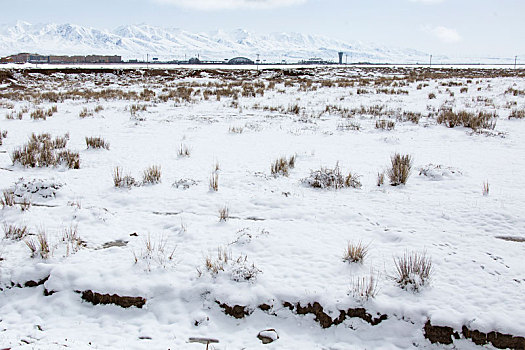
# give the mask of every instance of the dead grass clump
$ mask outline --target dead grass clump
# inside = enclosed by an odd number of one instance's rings
[[[78,233],[78,225],[71,225],[63,230],[62,236],[62,240],[66,245],[66,257],[77,252],[82,248],[86,247],[86,243],[81,239]]]
[[[113,178],[114,186],[118,188],[122,188],[124,187],[129,188],[136,185],[136,181],[132,176],[128,175],[123,175],[123,170],[122,168],[118,166],[114,168],[113,173]]]
[[[365,276],[357,278],[352,281],[352,294],[354,298],[359,299],[365,301],[375,298],[379,291],[378,283],[380,279],[376,275],[372,269],[369,276],[365,277]]]
[[[7,207],[7,206],[11,207],[15,205],[15,197],[13,192],[8,190],[4,190],[2,194],[2,198],[0,200],[0,204],[2,204],[2,207]]]
[[[3,227],[4,233],[6,238],[14,240],[20,240],[26,236],[29,232],[27,226],[23,226],[11,225],[4,223]]]
[[[223,222],[225,222],[228,220],[229,216],[229,208],[226,206],[225,206],[219,209],[219,222],[225,221]]]
[[[109,150],[109,143],[108,143],[101,137],[85,137],[86,144],[88,149],[90,148],[97,149],[103,148],[104,149]]]
[[[296,156],[295,155],[286,159],[286,157],[281,157],[274,162],[271,166],[271,173],[273,176],[277,176],[281,175],[284,176],[288,176],[289,172],[289,169],[294,169],[295,165]]]
[[[391,167],[388,169],[387,174],[390,180],[390,184],[393,186],[397,186],[402,184],[405,185],[410,175],[413,163],[412,157],[409,155],[401,155],[397,153],[391,157]]]
[[[476,114],[471,112],[463,111],[454,112],[450,109],[442,108],[438,114],[437,121],[439,124],[443,124],[450,128],[453,128],[457,126],[463,126],[471,129],[475,131],[481,129],[485,129],[494,130],[496,123],[497,114],[495,113],[483,112],[481,111]]]
[[[43,259],[47,259],[51,253],[49,242],[47,236],[44,232],[40,232],[37,236],[36,242],[33,238],[25,240],[26,245],[27,245],[31,252],[31,257],[34,258],[39,256]]]
[[[508,119],[524,119],[525,117],[525,109],[514,109],[510,112],[512,113],[509,115]],[[0,144],[1,146],[1,141]]]
[[[90,117],[94,115],[94,111],[89,109],[86,107],[84,107],[79,113],[79,117],[82,118]]]
[[[241,254],[238,258],[234,259],[230,250],[222,247],[218,247],[216,258],[209,256],[205,258],[204,266],[206,270],[212,277],[216,277],[219,273],[224,272],[228,273],[230,275],[230,279],[237,282],[252,281],[256,280],[257,276],[261,271],[254,264],[250,264],[246,255]],[[198,268],[199,275],[203,274]]]
[[[363,262],[365,258],[368,253],[369,245],[363,245],[361,241],[355,244],[350,242],[349,242],[343,256],[343,261],[351,263],[363,263]]]
[[[429,93],[428,98],[429,99],[435,99],[436,98],[436,94],[434,93]]]
[[[3,138],[4,140],[7,136],[8,132],[6,130],[2,131],[0,129],[0,147],[3,143]]]
[[[28,211],[30,208],[32,204],[30,199],[24,197],[20,203],[19,203],[21,211]]]
[[[468,87],[463,87],[460,89],[460,93],[467,93],[468,91]]]
[[[153,165],[146,169],[143,173],[143,184],[157,184],[161,182],[161,167],[157,165]]]
[[[386,130],[393,130],[395,127],[395,122],[389,120],[385,120],[383,119],[381,120],[377,120],[375,124],[375,128],[377,129]]]
[[[64,150],[66,151],[61,151],[57,153],[56,162],[56,164],[65,164],[68,168],[73,169],[79,169],[80,167],[80,162],[79,153],[68,150]]]
[[[505,94],[510,94],[514,96],[518,96],[525,95],[525,90],[513,89],[515,88],[509,87],[505,92]]]
[[[133,251],[134,260],[136,264],[141,263],[145,264],[145,270],[149,272],[155,267],[166,268],[170,265],[175,263],[175,253],[176,247],[168,248],[168,239],[162,235],[152,239],[148,233],[147,239],[144,242],[144,246],[138,254]]]
[[[179,149],[178,152],[178,156],[181,157],[189,157],[191,155],[191,151],[189,147],[187,145],[183,144],[181,144]]]
[[[244,129],[245,128],[241,127],[230,126],[229,131],[231,133],[242,134],[244,130]]]
[[[210,191],[212,191],[217,192],[219,188],[219,175],[217,171],[213,171],[210,177],[209,185]]]
[[[32,111],[30,115],[31,119],[36,120],[43,119],[41,120],[46,120],[47,118],[47,113],[45,113],[43,109],[39,109],[39,108],[33,111]]]
[[[311,171],[310,176],[301,181],[311,187],[324,189],[325,188],[329,188],[338,189],[346,187],[350,187],[357,188],[361,187],[361,183],[359,181],[360,176],[355,174],[350,173],[345,177],[342,173],[338,163],[337,163],[334,169],[322,167],[321,166],[321,170]]]
[[[380,187],[384,184],[385,177],[385,173],[383,172],[378,172],[377,177],[377,186]]]
[[[394,280],[401,289],[409,289],[416,292],[422,287],[428,283],[432,273],[432,262],[430,257],[427,257],[425,252],[422,253],[418,252],[405,252],[402,256],[394,257],[395,271]]]
[[[80,165],[79,153],[68,150],[56,151],[66,147],[69,137],[68,133],[62,137],[57,137],[53,140],[50,134],[45,133],[37,135],[33,133],[30,138],[29,142],[23,146],[16,149],[12,152],[11,156],[13,164],[18,163],[26,167],[41,167],[56,166],[65,163],[68,168],[73,169],[79,169]]]
[[[489,194],[490,188],[488,180],[487,182],[486,180],[483,184],[482,192],[484,196],[488,196]]]
[[[102,105],[98,105],[94,108],[94,112],[97,113],[102,112],[100,111],[104,110],[104,107]]]

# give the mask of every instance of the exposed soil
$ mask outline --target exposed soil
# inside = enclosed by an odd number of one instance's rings
[[[113,295],[107,294],[101,294],[88,290],[82,292],[82,299],[95,305],[102,304],[114,304],[120,306],[124,308],[128,308],[134,306],[138,308],[142,308],[146,302],[146,298],[139,297],[121,296],[114,294]]]

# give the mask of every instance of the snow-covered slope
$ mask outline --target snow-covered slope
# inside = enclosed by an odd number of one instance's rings
[[[4,56],[19,52],[35,52],[43,54],[116,54],[128,58],[143,58],[148,54],[157,56],[162,59],[182,59],[198,55],[206,60],[220,60],[237,56],[247,56],[255,59],[257,54],[261,54],[261,60],[276,61],[286,60],[291,62],[317,57],[337,61],[337,52],[342,51],[347,54],[349,62],[365,61],[376,62],[422,62],[427,60],[425,53],[414,50],[385,47],[358,42],[350,43],[317,35],[308,35],[297,33],[274,33],[266,35],[259,35],[240,29],[229,32],[219,30],[208,33],[193,33],[179,29],[154,27],[145,24],[122,26],[111,31],[92,28],[71,24],[34,24],[18,21],[15,26],[0,25],[0,55]]]

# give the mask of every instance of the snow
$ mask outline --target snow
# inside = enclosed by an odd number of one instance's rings
[[[1,120],[0,129],[9,131],[0,152],[0,189],[31,192],[34,205],[23,213],[17,206],[0,209],[0,222],[26,224],[33,235],[45,230],[53,249],[49,259],[32,258],[24,241],[1,240],[0,283],[0,343],[1,347],[52,349],[65,346],[77,349],[152,348],[200,349],[204,346],[187,342],[190,337],[207,337],[220,339],[215,349],[261,348],[298,349],[346,349],[350,346],[372,349],[442,348],[424,339],[422,328],[427,320],[460,330],[463,325],[482,331],[497,331],[525,337],[525,286],[524,243],[497,239],[501,236],[523,236],[525,196],[522,175],[525,164],[525,122],[507,119],[511,108],[525,108],[523,97],[503,93],[510,87],[525,89],[523,77],[498,78],[453,78],[469,88],[467,93],[459,93],[460,86],[448,88],[455,93],[453,99],[438,79],[418,91],[416,82],[404,87],[409,95],[356,94],[357,87],[320,87],[314,92],[278,83],[276,88],[256,97],[240,97],[236,106],[230,97],[206,100],[194,96],[194,102],[109,100],[91,101],[67,99],[57,104],[58,112],[44,121],[32,121],[27,113],[22,120]],[[140,92],[146,87],[161,95],[163,88],[191,83],[202,86],[222,79],[209,71],[206,76],[159,82],[153,78],[138,80],[127,74],[46,76],[14,74],[18,84],[36,91],[61,91],[78,86],[98,90],[109,87]],[[69,134],[68,148],[80,152],[81,169],[49,168],[25,168],[11,163],[9,152],[26,142],[31,133],[49,132],[54,136]],[[493,110],[499,114],[496,130],[504,133],[504,138],[472,133],[466,128],[447,128],[426,115],[446,102],[458,109]],[[323,113],[327,105],[354,108],[377,105],[424,114],[418,125],[397,120],[394,131],[375,130],[376,116],[357,114],[360,131],[337,128],[346,120],[335,112]],[[354,307],[365,307],[369,313],[387,314],[390,318],[375,327],[353,318],[323,330],[311,315],[298,316],[280,305],[282,301],[321,304],[327,313]],[[394,258],[408,251],[426,252],[435,266],[430,283],[418,293],[402,290],[393,282]],[[361,175],[362,188],[316,189],[307,187],[301,180],[322,167],[332,168],[338,163],[342,172]],[[386,168],[395,152],[413,155],[413,172],[405,186],[376,185],[377,173]],[[112,172],[117,165],[139,180],[143,170],[152,165],[162,166],[161,184],[127,188],[113,187]],[[143,309],[89,304],[76,292],[89,290],[103,294],[144,297],[148,300]],[[382,76],[380,70],[322,68],[313,70],[304,79],[327,79]],[[352,297],[352,281],[372,271],[379,277],[379,291],[376,297],[364,302]],[[371,244],[363,265],[343,263],[342,255],[349,241]],[[232,261],[216,275],[205,270],[205,257],[216,258],[219,246],[231,253]],[[271,177],[270,166],[278,157],[298,156],[288,177]],[[64,228],[75,226],[86,245],[77,252],[68,251],[62,239]],[[253,313],[240,321],[224,314],[216,302],[247,306]],[[109,150],[86,149],[85,136],[101,136],[111,144]],[[12,102],[16,111],[36,108],[31,102],[0,99],[0,116],[13,111],[1,102]],[[255,336],[265,329],[276,329],[280,339],[265,346]],[[299,115],[260,109],[264,106],[287,108],[295,103],[302,107]],[[33,288],[11,288],[12,282],[38,281],[49,275],[44,285]],[[209,190],[209,179],[219,162],[219,191]],[[79,112],[85,107],[93,110],[99,103],[105,108],[91,117],[79,118]],[[130,116],[129,106],[136,103],[148,105],[138,118]],[[249,79],[266,82],[280,72],[265,72]],[[231,218],[219,223],[218,211],[227,205]],[[190,157],[177,156],[181,142],[190,147]],[[256,308],[262,303],[272,304],[275,317]],[[455,345],[463,349],[476,349],[472,341],[460,340]],[[242,277],[252,266],[261,271],[245,282]],[[490,182],[490,195],[482,195],[483,182]],[[244,126],[243,133],[229,133],[231,126]],[[107,248],[103,244],[120,240],[125,243]],[[234,263],[239,256],[246,257],[247,264]],[[42,102],[39,107],[48,109],[54,103]],[[147,241],[154,245],[153,252],[147,252]],[[436,92],[437,98],[429,101],[429,92]],[[44,288],[55,293],[44,297]]]

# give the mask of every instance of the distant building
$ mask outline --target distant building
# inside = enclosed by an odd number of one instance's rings
[[[201,64],[201,62],[199,58],[195,57],[191,58],[190,58],[188,62],[190,64]]]
[[[54,56],[56,55],[47,56],[36,54],[22,53],[17,54],[1,58],[0,62],[5,63],[32,63],[36,64],[47,63],[112,63],[118,63],[122,62],[121,56],[104,56],[100,55],[78,56]]]
[[[343,64],[343,58],[344,52],[340,52],[338,53],[339,59],[339,63],[340,65]]]
[[[244,57],[237,57],[230,59],[228,62],[228,64],[233,65],[253,65],[255,64],[254,61],[248,58]]]

